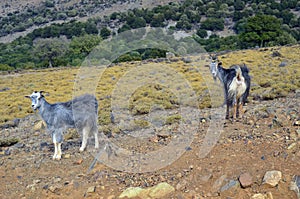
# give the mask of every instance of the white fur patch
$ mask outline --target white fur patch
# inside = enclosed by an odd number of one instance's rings
[[[240,81],[236,78],[238,77],[234,77],[234,78],[231,84],[230,83],[229,92],[230,95],[234,95],[235,93],[236,97],[236,98],[240,98],[244,93],[246,90],[246,85],[243,77],[240,77]]]
[[[41,97],[41,93],[39,92],[33,92],[30,96],[32,99],[34,97],[38,99]]]

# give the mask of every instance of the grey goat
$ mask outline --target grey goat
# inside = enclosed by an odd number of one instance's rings
[[[249,75],[249,68],[245,65],[241,66],[237,65],[234,65],[227,69],[222,67],[222,63],[218,61],[217,57],[215,55],[211,57],[210,71],[216,81],[217,76],[223,85],[224,95],[227,108],[226,111],[226,119],[229,119],[229,107],[233,107],[233,119],[234,121],[237,117],[241,117],[243,112],[243,106],[247,100],[250,90],[251,79]]]
[[[40,114],[42,118],[45,122],[47,126],[47,130],[51,133],[53,142],[55,147],[55,151],[53,159],[60,160],[62,154],[61,149],[61,145],[63,141],[63,133],[69,128],[76,128],[82,135],[82,144],[80,148],[81,152],[85,150],[87,144],[87,140],[90,132],[94,132],[95,142],[95,148],[99,148],[98,137],[98,129],[97,125],[98,113],[98,104],[97,100],[94,95],[87,94],[77,97],[71,100],[66,102],[62,102],[51,104],[47,102],[43,94],[42,95],[43,91],[35,91],[29,96],[24,96],[31,99],[33,105],[31,105],[34,110],[38,109]]]

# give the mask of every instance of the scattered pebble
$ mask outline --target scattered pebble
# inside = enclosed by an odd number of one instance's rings
[[[111,195],[106,198],[108,199],[112,199],[116,198],[115,195]]]
[[[300,120],[298,120],[294,122],[294,126],[300,126]]]
[[[79,159],[78,161],[77,161],[73,163],[79,165],[82,164],[83,160],[84,159]]]
[[[55,177],[53,180],[54,183],[57,183],[61,181],[62,179],[59,177]]]
[[[280,63],[279,66],[279,67],[283,67],[287,66],[288,63],[285,61],[284,61]]]
[[[297,144],[298,143],[294,143],[290,144],[287,148],[289,150],[293,149]]]
[[[25,147],[25,144],[23,143],[17,142],[19,143],[17,143],[14,145],[13,146],[20,149]]]
[[[187,184],[188,182],[185,180],[183,180],[179,182],[176,186],[176,190],[183,190]]]
[[[63,158],[68,159],[70,159],[71,155],[69,154],[65,154],[64,153]]]
[[[263,194],[261,193],[255,194],[250,198],[252,199],[273,199],[272,193],[271,192],[267,192],[269,193]]]
[[[87,193],[91,193],[95,192],[96,188],[95,186],[92,186],[87,189]]]
[[[182,174],[180,173],[179,173],[175,176],[178,178],[182,178]]]
[[[51,185],[53,186],[48,187],[48,190],[52,192],[53,193],[57,192],[58,191],[58,187]]]

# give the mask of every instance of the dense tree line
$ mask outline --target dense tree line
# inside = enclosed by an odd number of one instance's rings
[[[296,0],[284,0],[280,2],[273,0],[224,0],[187,0],[182,3],[171,3],[151,9],[146,8],[129,10],[128,12],[115,12],[103,18],[91,18],[85,22],[72,20],[64,23],[55,23],[46,27],[36,29],[24,37],[19,38],[8,44],[0,44],[0,70],[6,70],[24,68],[67,66],[78,66],[91,51],[95,47],[100,44],[102,40],[125,31],[149,26],[154,27],[168,27],[171,31],[182,30],[188,31],[195,30],[194,39],[208,51],[232,50],[250,48],[258,46],[262,47],[278,45],[294,44],[300,41],[300,17],[293,13],[300,12],[300,2]],[[25,12],[14,13],[0,19],[0,25],[2,25],[1,35],[24,30],[31,25],[39,25],[55,19],[68,19],[80,14],[82,10],[71,7],[62,12],[57,10],[52,2],[47,0],[43,5],[44,10],[35,10],[28,8]],[[147,49],[128,53],[114,61],[122,61],[139,60],[164,56],[164,51]],[[236,34],[228,37],[221,37],[216,34],[227,26],[232,28]],[[169,26],[170,22],[174,22],[175,26]],[[98,3],[102,5],[100,0]]]

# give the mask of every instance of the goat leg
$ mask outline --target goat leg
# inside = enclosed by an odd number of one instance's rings
[[[85,149],[87,144],[88,134],[89,131],[85,128],[82,130],[83,135],[82,136],[82,144],[79,150],[81,152],[83,152]]]
[[[61,145],[63,141],[63,133],[62,135],[63,129],[59,129],[56,131],[52,131],[52,139],[54,144],[55,150],[54,157],[53,155],[53,160],[60,160],[61,158],[62,153],[61,149]]]
[[[63,143],[54,143],[55,151],[53,156],[53,160],[60,160],[61,158],[62,153],[61,148],[61,144]]]
[[[58,143],[57,146],[58,149],[57,150],[56,160],[60,160],[61,158],[62,153],[61,148],[61,144],[63,143]]]
[[[236,102],[233,106],[233,121],[237,120],[236,119],[237,113],[237,105]]]
[[[229,119],[229,105],[227,103],[226,108],[226,117],[224,118]]]
[[[241,102],[238,106],[238,113],[240,114],[237,115],[239,119],[240,118],[242,117],[242,114],[244,114],[243,105]]]
[[[57,155],[58,151],[57,143],[55,141],[54,143],[55,151],[53,156],[53,160],[55,160]]]
[[[95,149],[98,149],[99,147],[98,133],[97,129],[94,134],[95,140]]]

